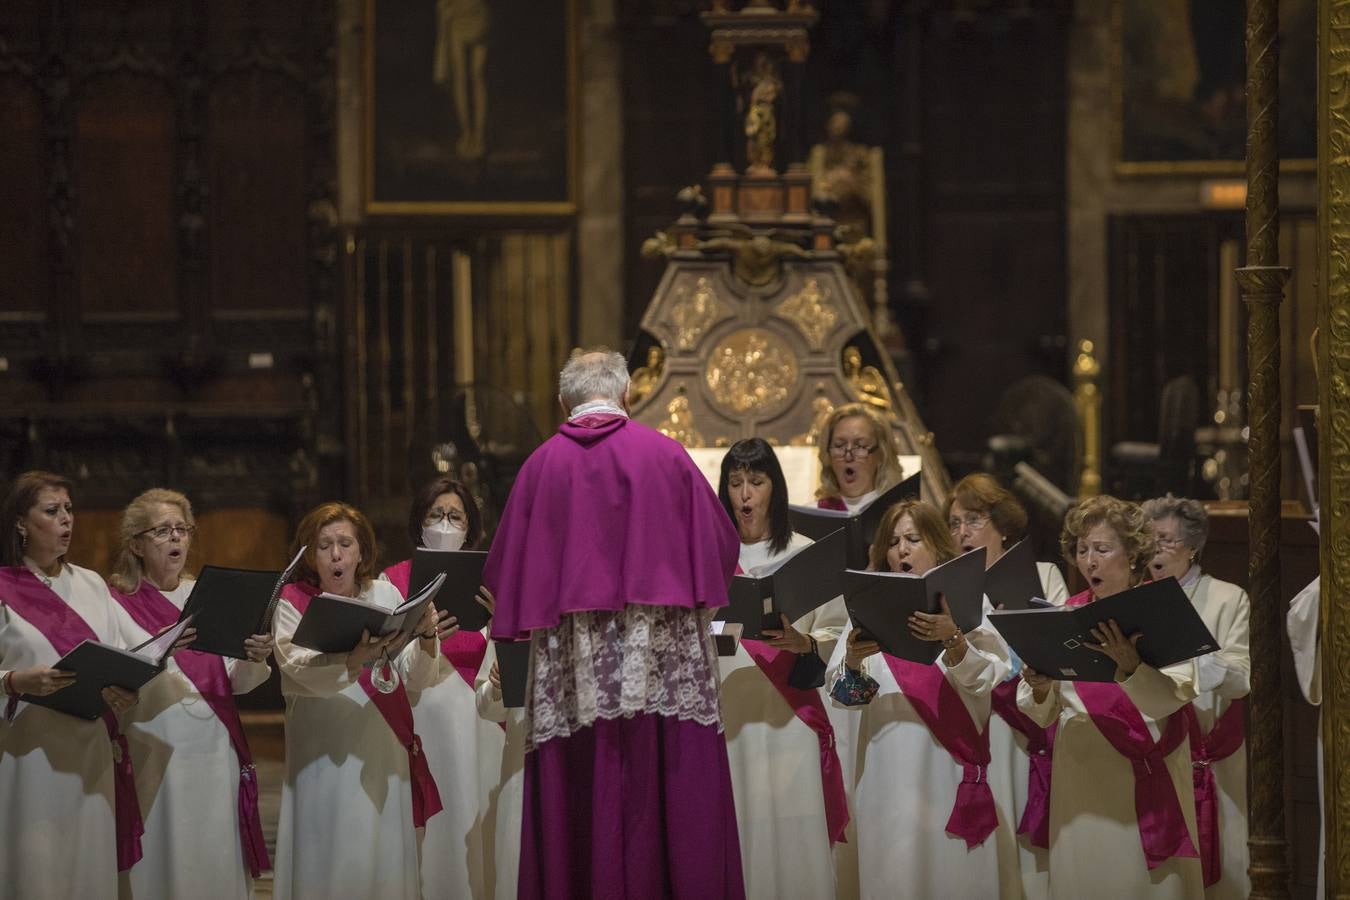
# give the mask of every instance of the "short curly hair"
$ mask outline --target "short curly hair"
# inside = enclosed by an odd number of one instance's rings
[[[1208,515],[1204,505],[1199,500],[1176,497],[1169,493],[1164,497],[1147,500],[1142,505],[1142,509],[1151,521],[1156,521],[1170,517],[1176,517],[1179,526],[1180,536],[1186,546],[1195,553],[1197,560],[1202,554],[1206,544],[1209,530]]]
[[[913,525],[924,543],[930,546],[934,555],[935,563],[939,565],[956,557],[959,552],[939,510],[930,503],[912,498],[895,504],[886,511],[879,523],[869,549],[869,563],[873,571],[889,571],[887,553],[896,525],[903,516],[910,515]]]
[[[1077,542],[1099,524],[1106,523],[1118,536],[1126,552],[1131,575],[1131,584],[1137,584],[1142,578],[1157,548],[1151,520],[1139,505],[1107,495],[1100,495],[1084,500],[1069,510],[1066,515],[1060,541],[1062,554],[1071,567],[1077,564]]]
[[[1006,489],[991,475],[979,471],[963,477],[953,488],[944,508],[944,514],[950,520],[953,504],[959,502],[967,512],[988,515],[994,528],[1010,543],[1018,542],[1026,535],[1028,519],[1026,510],[1014,495]]]

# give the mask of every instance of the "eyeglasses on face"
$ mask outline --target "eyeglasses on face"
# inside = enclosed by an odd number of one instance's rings
[[[1184,540],[1180,538],[1166,537],[1157,537],[1156,542],[1157,546],[1161,549],[1170,551],[1179,549],[1185,546]]]
[[[446,512],[439,509],[430,509],[424,518],[423,523],[425,527],[429,527],[434,526],[447,519],[454,525],[467,526],[467,519],[465,515],[456,510]]]
[[[829,451],[832,456],[843,458],[864,458],[876,450],[877,446],[857,442],[852,444],[835,443],[830,446]]]
[[[990,516],[971,513],[961,517],[953,517],[949,519],[948,524],[950,532],[954,534],[960,531],[963,525],[971,531],[979,531],[990,522]]]
[[[187,525],[160,525],[141,532],[136,536],[149,536],[157,543],[162,543],[168,541],[175,535],[181,538],[190,537],[195,531],[195,526]]]

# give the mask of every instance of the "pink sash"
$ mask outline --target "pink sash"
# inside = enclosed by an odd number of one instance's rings
[[[849,816],[841,766],[835,747],[835,735],[819,691],[795,689],[788,682],[789,675],[795,663],[795,654],[769,646],[759,640],[742,640],[741,644],[755,663],[791,707],[798,718],[815,732],[819,741],[821,776],[828,831],[832,843],[843,842]]]
[[[1205,887],[1213,886],[1222,876],[1221,832],[1218,810],[1218,792],[1212,764],[1228,757],[1240,749],[1245,739],[1245,698],[1233,701],[1217,720],[1208,734],[1202,734],[1199,719],[1190,705],[1184,708],[1187,718],[1192,761],[1198,835]]]
[[[85,640],[99,641],[91,627],[52,590],[41,583],[26,566],[0,568],[0,598],[46,638],[60,656],[64,656]],[[136,793],[132,758],[116,717],[109,708],[101,716],[112,745],[114,785],[116,843],[118,871],[127,871],[142,857],[141,838],[144,832],[142,817]],[[10,698],[5,716],[12,720],[17,706],[17,698]]]
[[[1008,725],[1027,739],[1026,751],[1029,758],[1027,800],[1016,834],[1028,834],[1031,846],[1049,849],[1049,807],[1053,746],[1058,723],[1053,723],[1047,728],[1042,728],[1018,708],[1016,699],[1019,679],[1010,679],[997,686],[993,691],[992,708]]]
[[[174,655],[175,662],[225,727],[240,765],[238,804],[239,829],[245,862],[252,877],[256,878],[271,865],[266,850],[258,807],[258,789],[255,769],[224,662],[220,656],[183,649]],[[110,589],[110,594],[142,629],[152,635],[179,618],[180,610],[150,582],[143,580],[138,591],[130,596]]]
[[[435,780],[423,753],[420,737],[415,733],[412,710],[402,679],[394,691],[387,694],[380,692],[372,683],[372,668],[365,668],[359,677],[359,684],[388,724],[397,739],[407,750],[413,807],[413,819],[415,827],[423,827],[428,819],[443,808]],[[281,595],[303,614],[311,598],[319,592],[315,586],[301,582],[287,584]]]
[[[1187,830],[1182,807],[1164,760],[1178,748],[1187,735],[1186,711],[1180,710],[1169,717],[1160,741],[1154,742],[1141,713],[1118,684],[1076,682],[1074,688],[1095,726],[1120,754],[1130,760],[1135,774],[1135,799],[1138,828],[1148,868],[1152,870],[1171,857],[1198,857]],[[1092,595],[1089,589],[1068,599],[1066,606],[1082,606],[1092,601]]]
[[[893,657],[883,652],[883,656],[903,693],[933,736],[963,769],[963,775],[946,828],[947,832],[965,840],[969,849],[982,844],[997,826],[997,811],[987,777],[990,754],[988,730],[980,731],[957,691],[937,664],[923,665]]]
[[[847,511],[847,507],[841,497],[832,496],[818,499],[817,504],[817,508],[841,511]]]
[[[444,639],[441,644],[442,653],[469,686],[471,690],[476,689],[476,679],[484,660],[487,647],[486,637],[480,632],[467,632],[461,630]],[[406,560],[387,568],[383,573],[406,599],[410,587],[411,560]]]

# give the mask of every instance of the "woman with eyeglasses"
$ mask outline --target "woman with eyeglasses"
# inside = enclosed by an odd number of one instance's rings
[[[1143,511],[1151,520],[1158,548],[1148,567],[1151,579],[1177,578],[1221,649],[1195,659],[1198,697],[1190,704],[1196,715],[1191,721],[1190,737],[1198,820],[1201,824],[1200,847],[1208,900],[1246,897],[1250,891],[1247,814],[1247,769],[1245,745],[1245,697],[1250,693],[1249,600],[1243,588],[1202,573],[1200,562],[1208,535],[1208,515],[1202,502],[1168,496],[1144,502]]]
[[[831,897],[835,892],[831,845],[842,839],[848,819],[846,791],[826,705],[818,688],[824,683],[825,665],[848,619],[842,597],[837,597],[792,623],[783,615],[780,628],[764,631],[764,640],[742,640],[733,657],[720,657],[721,701],[747,897]],[[787,483],[772,447],[762,438],[749,438],[733,444],[722,460],[718,495],[740,536],[739,569],[750,574],[812,543],[809,538],[792,532],[788,519]]]
[[[70,687],[76,676],[53,666],[85,639],[122,647],[132,646],[132,624],[96,573],[66,561],[75,520],[69,479],[49,472],[28,471],[15,478],[0,508],[0,747],[0,890],[6,897],[79,898],[117,898],[119,875],[141,858],[141,819],[133,768],[120,718],[138,702],[138,694],[113,687],[102,690],[108,708],[99,719],[89,721],[28,702]]]
[[[952,619],[944,603],[942,614],[915,613],[907,623],[914,637],[943,645],[938,660],[929,666],[889,656],[849,622],[848,639],[837,644],[827,679],[833,703],[858,717],[854,727],[847,730],[854,757],[847,769],[851,777],[859,891],[862,897],[1022,897],[1021,883],[1015,868],[1003,863],[1014,854],[1011,824],[1000,814],[988,783],[990,694],[1010,671],[1004,645],[987,622],[965,635]],[[871,569],[921,575],[958,554],[940,512],[929,503],[909,499],[890,508],[882,518],[869,552]]]
[[[251,691],[268,679],[272,635],[259,633],[245,640],[247,659],[239,660],[185,650],[174,655],[163,674],[147,684],[125,725],[144,819],[143,859],[124,876],[124,895],[140,900],[200,895],[207,884],[212,897],[248,898],[252,880],[269,867],[258,811],[257,782],[234,696]],[[125,509],[121,523],[121,544],[110,579],[114,598],[134,622],[136,644],[176,622],[196,581],[184,573],[196,525],[188,498],[173,490],[151,489],[136,497]]]
[[[828,418],[822,430],[818,445],[818,457],[820,465],[819,485],[816,491],[817,505],[822,508],[856,512],[883,492],[899,482],[903,475],[898,458],[898,449],[891,429],[868,407],[858,402],[838,407]]]
[[[295,631],[312,598],[320,592],[357,598],[391,611],[403,601],[396,587],[376,579],[376,538],[366,515],[348,504],[330,501],[313,508],[298,524],[291,555],[303,552],[292,583],[283,587],[274,620],[275,653],[286,703],[286,775],[282,791],[273,892],[277,899],[343,900],[374,897],[419,900],[422,896],[418,831],[441,810],[442,798],[425,759],[421,722],[416,726],[407,693],[444,678],[440,642],[451,628],[431,604],[404,647],[399,647],[397,631],[385,637],[363,634],[356,647],[345,653],[323,653],[294,644]]]
[[[1116,663],[1115,683],[1059,681],[1024,666],[1018,697],[1019,707],[1041,727],[1056,726],[1049,808],[1049,877],[1051,897],[1064,900],[1103,896],[1193,899],[1204,892],[1198,849],[1187,706],[1196,696],[1196,666],[1192,660],[1160,670],[1142,662],[1135,648],[1139,635],[1126,636],[1113,619],[1094,626],[1090,646]],[[1156,552],[1155,538],[1149,517],[1135,504],[1100,495],[1083,501],[1067,513],[1060,544],[1066,559],[1077,566],[1089,588],[1066,601],[1069,607],[1089,604],[1141,583]]]
[[[443,810],[428,822],[422,840],[422,888],[426,897],[490,897],[496,874],[493,855],[507,850],[492,839],[496,818],[502,811],[490,805],[491,774],[503,754],[503,729],[478,715],[475,687],[480,672],[486,671],[487,631],[461,632],[453,616],[446,621],[451,629],[438,648],[443,658],[441,680],[408,692],[420,733],[430,737],[423,749],[442,796]],[[407,530],[414,547],[443,551],[476,549],[484,533],[478,503],[465,485],[447,478],[438,478],[423,486],[412,499]],[[382,575],[406,597],[410,588],[412,559],[388,567]],[[478,601],[491,611],[492,595],[480,586]],[[519,814],[517,810],[512,841],[519,841]]]
[[[1049,896],[1045,804],[1048,799],[1049,770],[1055,730],[1040,727],[1016,707],[1021,661],[1009,654],[1013,665],[1007,678],[993,690],[990,726],[991,766],[990,782],[1003,819],[1016,824],[1017,853],[1007,855],[1006,863],[1017,867],[1027,900],[1038,900]],[[982,548],[986,550],[986,569],[993,565],[1008,549],[1026,536],[1027,514],[1020,502],[987,473],[972,473],[957,482],[947,502],[948,529],[960,553]],[[1062,607],[1069,596],[1062,574],[1053,563],[1037,562],[1044,600]]]

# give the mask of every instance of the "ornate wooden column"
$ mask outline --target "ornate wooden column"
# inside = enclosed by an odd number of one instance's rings
[[[1284,810],[1284,734],[1280,663],[1284,631],[1284,613],[1280,590],[1279,540],[1280,530],[1280,373],[1279,309],[1290,270],[1278,265],[1278,33],[1277,0],[1248,0],[1246,31],[1248,137],[1246,163],[1248,186],[1246,209],[1247,265],[1235,271],[1248,311],[1248,389],[1250,497],[1249,513],[1252,691],[1250,699],[1248,745],[1250,756],[1249,833],[1252,898],[1288,898],[1290,883]]]
[[[1320,334],[1319,358],[1319,484],[1321,516],[1321,658],[1323,685],[1322,730],[1324,748],[1323,803],[1326,837],[1326,897],[1350,899],[1350,736],[1350,388],[1350,257],[1345,253],[1350,241],[1350,0],[1320,0],[1318,12],[1318,157],[1319,214],[1318,281]]]

